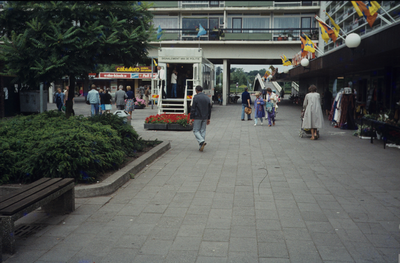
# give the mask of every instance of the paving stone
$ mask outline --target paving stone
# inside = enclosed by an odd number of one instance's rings
[[[171,250],[168,254],[165,260],[165,263],[192,263],[196,262],[196,260],[198,252],[196,251],[187,251],[175,250]]]
[[[153,254],[165,256],[168,254],[169,250],[172,245],[173,241],[169,240],[160,240],[148,239],[143,245],[141,248],[139,253],[142,254]]]
[[[264,243],[258,242],[258,247],[259,257],[264,258],[289,258],[288,251],[285,243]]]
[[[200,247],[199,256],[218,257],[227,257],[229,243],[227,242],[216,242],[206,241],[202,241]]]
[[[342,246],[321,246],[317,244],[317,247],[322,259],[325,261],[329,261],[327,260],[338,262],[353,262],[352,258],[346,249]]]
[[[206,228],[204,231],[203,237],[202,240],[205,241],[211,241],[228,242],[230,237],[230,230],[228,229],[216,229]]]

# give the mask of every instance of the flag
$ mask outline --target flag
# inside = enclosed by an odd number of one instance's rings
[[[315,53],[315,48],[314,43],[308,38],[309,37],[305,35],[306,37],[306,42],[304,46],[304,51],[309,51],[307,52]]]
[[[264,75],[264,77],[265,79],[269,77],[268,76],[271,74],[267,69]]]
[[[367,8],[368,8],[371,15],[372,16],[378,11],[380,7],[381,7],[377,1],[368,1]]]
[[[156,59],[153,59],[154,65],[157,67],[158,64],[157,63],[155,60]]]
[[[300,35],[300,39],[302,43],[301,46],[301,57],[305,57],[308,53],[309,52],[304,50],[304,49],[306,42],[306,40],[302,37]]]
[[[333,42],[335,42],[337,38],[337,36],[334,30],[317,16],[315,16],[315,18],[318,22],[320,26],[322,37],[326,43],[327,43],[329,39],[324,38],[324,30],[330,39],[331,38]]]
[[[324,40],[327,44],[329,40],[329,36],[327,32],[324,27],[320,24],[319,24],[321,36],[323,40]]]
[[[362,1],[351,1],[353,5],[353,6],[360,17],[365,17],[365,18],[370,26],[371,27],[372,27],[378,15],[379,14],[375,11],[376,5],[374,5],[375,7],[372,7],[372,11],[374,11],[374,15],[371,15],[370,10]]]
[[[282,61],[283,65],[283,66],[287,66],[292,65],[291,61],[287,59],[287,58],[284,54],[283,57],[281,56]]]
[[[160,26],[160,24],[157,30],[157,40],[159,40],[161,38],[162,34],[162,30]]]
[[[201,35],[205,35],[207,32],[201,25],[200,23],[199,25],[199,33],[198,31],[197,37],[200,37]]]
[[[329,15],[327,12],[326,14],[329,18],[334,28],[333,29],[337,38],[339,35],[340,28],[335,22]]]

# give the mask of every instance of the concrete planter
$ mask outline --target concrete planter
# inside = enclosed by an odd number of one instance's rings
[[[145,129],[156,130],[167,130],[168,124],[160,123],[145,123],[144,126]]]
[[[168,130],[181,131],[189,131],[193,130],[193,125],[188,125],[185,127],[179,124],[168,124]]]

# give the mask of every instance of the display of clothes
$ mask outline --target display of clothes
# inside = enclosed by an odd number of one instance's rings
[[[351,129],[355,129],[356,127],[354,119],[354,111],[355,105],[354,98],[354,94],[344,94],[344,90],[340,90],[342,91],[338,92],[334,101],[330,112],[329,119],[333,123],[338,127],[343,128]]]

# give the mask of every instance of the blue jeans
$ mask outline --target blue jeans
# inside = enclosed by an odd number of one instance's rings
[[[259,118],[260,120],[262,125],[263,121],[263,118],[260,118],[254,117],[255,124],[257,125],[258,121]]]
[[[99,113],[99,104],[91,104],[91,116],[98,115]]]
[[[199,144],[199,146],[202,142],[206,141],[205,140],[206,133],[207,119],[203,120],[199,119],[194,119],[193,126],[193,132]]]
[[[177,98],[177,84],[175,83],[176,84],[172,84],[172,89],[171,94],[172,92],[171,97]]]
[[[271,122],[272,119],[273,123],[275,122],[275,107],[272,107],[272,112],[270,113],[271,112],[267,112],[268,116],[268,121],[269,125],[272,125]]]
[[[245,108],[249,105],[247,104],[242,104],[242,110],[241,119],[244,120],[245,114]],[[248,119],[251,119],[251,114],[249,114],[247,115]]]
[[[57,104],[58,111],[62,111],[62,109],[63,103],[58,103],[60,104]]]

